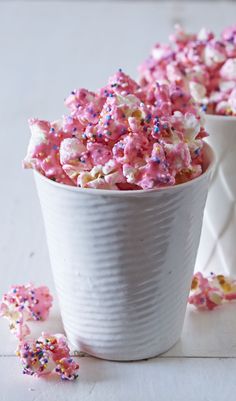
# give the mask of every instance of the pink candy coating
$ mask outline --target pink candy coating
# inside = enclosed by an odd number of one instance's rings
[[[31,284],[12,286],[7,293],[3,295],[0,305],[0,316],[7,318],[9,321],[10,329],[20,340],[30,333],[29,328],[25,322],[29,320],[46,320],[48,316],[50,308],[51,308],[53,299],[47,286],[35,287]]]
[[[212,310],[226,301],[236,300],[236,280],[222,275],[216,275],[213,273],[208,277],[204,277],[202,273],[200,271],[194,275],[192,282],[191,290],[189,298],[189,303],[194,305],[197,309],[207,309]]]
[[[81,89],[73,91],[65,102],[70,111],[69,115],[56,122],[52,123],[35,119],[30,119],[31,138],[24,164],[25,168],[32,168],[56,182],[87,188],[123,190],[129,189],[149,189],[178,184],[192,179],[202,173],[202,151],[203,143],[202,138],[206,136],[201,115],[188,94],[182,89],[173,84],[169,86],[155,83],[149,85],[148,92],[142,89],[136,82],[120,70],[109,79],[107,85],[96,92]]]
[[[20,357],[23,368],[23,373],[28,375],[40,377],[41,376],[52,372],[58,375],[64,380],[73,380],[77,378],[79,366],[70,356],[69,351],[70,353],[66,338],[60,334],[53,335],[48,333],[43,333],[37,340],[31,339],[21,341],[16,352],[17,356]]]
[[[236,26],[225,29],[219,39],[211,32],[203,29],[197,34],[187,34],[181,27],[177,26],[174,34],[170,36],[170,43],[167,45],[157,44],[154,46],[148,59],[143,62],[139,68],[141,85],[145,90],[149,90],[150,85],[157,81],[161,83],[175,83],[188,91],[196,102],[201,105],[204,110],[211,114],[236,115],[235,94],[231,94],[236,88]]]

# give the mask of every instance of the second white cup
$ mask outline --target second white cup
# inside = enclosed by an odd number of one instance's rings
[[[216,155],[216,166],[212,177],[205,209],[202,232],[196,264],[196,270],[220,273],[236,276],[236,248],[235,244],[236,232],[236,117],[210,115],[206,115],[206,129],[209,134],[207,141],[213,148]]]

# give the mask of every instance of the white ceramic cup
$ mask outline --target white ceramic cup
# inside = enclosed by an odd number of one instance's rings
[[[69,340],[75,348],[101,358],[113,360],[137,360],[155,356],[167,350],[177,342],[181,333],[200,235],[204,208],[213,159],[213,152],[209,146],[205,144],[205,173],[190,182],[163,189],[146,191],[120,191],[76,188],[56,183],[35,172],[35,179],[43,213],[52,267],[65,330]]]
[[[220,273],[236,276],[236,245],[235,241],[236,235],[236,117],[210,115],[206,115],[206,129],[209,134],[207,141],[214,150],[216,157],[216,167],[211,182],[205,209],[202,232],[196,264],[196,270]]]

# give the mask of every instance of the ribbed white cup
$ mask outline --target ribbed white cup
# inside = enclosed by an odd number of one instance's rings
[[[201,239],[196,264],[196,270],[206,271],[212,271],[232,275],[236,275],[236,248],[235,244],[236,232],[236,117],[206,115],[206,129],[210,134],[207,140],[214,150],[216,154],[216,167],[211,182],[205,210]]]
[[[180,337],[186,306],[200,235],[202,221],[213,157],[212,149],[206,144],[205,149],[205,162],[206,172],[195,180],[173,187],[158,190],[144,191],[116,191],[92,189],[82,189],[55,183],[35,172],[35,178],[43,213],[52,267],[59,300],[64,327],[69,340],[77,349],[101,358],[113,360],[136,360],[155,356],[169,349]]]

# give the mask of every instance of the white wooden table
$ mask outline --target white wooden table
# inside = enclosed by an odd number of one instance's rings
[[[40,210],[31,173],[21,170],[21,160],[24,155],[29,137],[27,118],[33,116],[42,118],[55,119],[64,112],[63,100],[72,88],[82,86],[94,89],[104,84],[108,76],[121,67],[131,75],[136,76],[136,66],[146,56],[154,41],[165,41],[173,23],[180,22],[193,31],[205,25],[218,32],[226,25],[235,23],[236,4],[232,2],[137,2],[112,2],[0,1],[0,118],[1,130],[0,177],[1,181],[0,212],[0,294],[6,291],[10,285],[32,281],[36,284],[46,284],[54,291]],[[108,401],[175,400],[202,401],[236,399],[236,304],[231,304],[214,311],[200,313],[188,307],[181,341],[165,355],[142,362],[126,363],[107,362],[88,357],[79,357],[81,368],[79,381],[67,383],[52,379],[37,379],[21,375],[21,370],[18,359],[13,353],[17,343],[9,334],[6,320],[0,321],[0,401],[26,400],[37,401],[84,400]],[[58,332],[63,331],[56,299],[50,319],[42,324],[34,324],[32,328],[35,336],[43,330]]]

